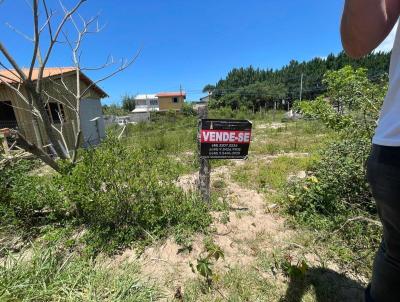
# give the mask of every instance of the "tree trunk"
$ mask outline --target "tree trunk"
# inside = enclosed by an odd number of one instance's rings
[[[59,144],[57,136],[53,128],[52,129],[50,118],[46,110],[44,105],[45,103],[40,94],[40,93],[35,90],[33,83],[29,82],[26,85],[28,91],[32,102],[38,111],[41,117],[45,132],[57,155],[61,159],[67,159],[68,157],[63,150]]]
[[[22,134],[15,130],[11,130],[11,132],[16,138],[17,144],[23,149],[29,152],[37,157],[56,171],[60,173],[60,168],[56,162],[56,161],[46,154],[43,150],[38,148],[35,144],[30,143]]]

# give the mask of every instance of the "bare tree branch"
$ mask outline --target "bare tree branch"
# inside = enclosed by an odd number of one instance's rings
[[[7,21],[5,24],[13,31],[24,38],[25,39],[29,41],[30,42],[34,42],[34,39],[21,31],[16,28],[9,23]]]
[[[19,146],[25,150],[31,153],[42,160],[44,162],[56,171],[60,171],[60,169],[56,161],[49,156],[42,150],[40,149],[35,145],[30,142],[19,132],[15,130],[10,130],[12,135],[14,135]]]
[[[49,59],[52,52],[54,46],[65,24],[71,17],[79,8],[83,3],[87,1],[88,0],[79,0],[77,4],[69,11],[65,14],[56,31],[51,41],[43,61],[40,67],[37,82],[37,91],[39,91],[41,86],[41,80],[43,76],[44,69]]]
[[[34,26],[34,48],[30,65],[28,79],[32,81],[32,74],[36,59],[38,57],[39,41],[40,43],[39,39],[38,10],[38,0],[33,0],[33,6]]]
[[[65,96],[62,97],[68,102],[66,103],[65,103],[59,99],[49,94],[48,92],[44,91],[43,92],[46,96],[48,99],[47,103],[46,104],[48,103],[50,99],[61,104],[65,106],[71,110],[75,112],[76,111],[76,107],[73,107],[73,106]]]
[[[76,98],[76,94],[72,91],[71,90],[66,84],[63,77],[58,78],[60,79],[61,84],[59,83],[57,83],[57,81],[53,79],[49,78],[50,81],[55,85],[61,87],[65,89],[65,92],[67,92],[72,95],[75,99]],[[59,92],[61,91],[56,90]]]
[[[93,82],[83,91],[82,96],[86,95],[86,94],[93,86],[97,85],[102,82],[110,78],[123,71],[129,67],[136,61],[139,56],[141,52],[141,48],[137,53],[130,61],[126,61],[122,60],[119,68],[106,76],[98,80]]]
[[[114,58],[110,55],[109,55],[106,62],[102,65],[95,67],[85,67],[81,68],[81,71],[96,71],[101,70],[115,64]]]
[[[51,40],[53,39],[53,36],[51,20],[54,14],[53,15],[53,11],[49,10],[47,6],[46,0],[42,0],[42,1],[46,16],[46,20],[43,26],[41,27],[40,32],[40,33],[47,27],[48,29],[50,41]]]
[[[38,111],[32,111],[32,110],[17,106],[13,105],[9,105],[13,108],[27,112],[28,112],[36,116],[37,117],[39,117],[38,113],[36,112]]]
[[[11,55],[3,44],[4,43],[0,42],[0,51],[6,58],[18,74],[20,78],[24,81],[28,80],[26,76],[19,66],[15,60]]]
[[[15,79],[9,77],[3,74],[0,74],[0,78],[6,79],[7,80],[11,82],[15,82]]]
[[[29,39],[34,45],[28,73],[21,69],[15,59],[8,51],[4,44],[0,42],[0,51],[5,57],[12,69],[6,68],[11,74],[0,75],[0,79],[22,99],[29,106],[29,110],[33,115],[33,126],[37,139],[37,145],[31,143],[18,133],[15,134],[22,147],[41,159],[56,170],[58,169],[57,163],[42,150],[42,130],[49,141],[51,150],[62,159],[70,159],[72,163],[76,163],[78,150],[83,137],[80,121],[82,98],[96,85],[112,77],[132,65],[140,54],[141,50],[130,60],[121,60],[119,66],[110,55],[104,64],[95,67],[81,68],[82,44],[87,35],[100,32],[105,26],[100,26],[97,15],[86,20],[78,13],[79,21],[74,17],[81,5],[88,0],[76,0],[75,6],[68,10],[60,0],[63,15],[57,27],[53,26],[53,12],[49,6],[47,0],[32,0],[32,8],[34,37]],[[64,75],[61,70],[59,77],[47,76],[45,81],[44,76],[45,69],[56,43],[61,43],[59,39],[60,34],[65,37],[62,43],[67,43],[71,50],[73,63],[75,68],[76,87],[71,87],[71,83],[64,81]],[[115,64],[115,69],[105,76],[94,82],[90,82],[82,91],[81,83],[82,71],[95,71],[104,69]],[[64,132],[67,124],[62,116],[61,105],[76,116],[71,121],[75,139],[73,147],[68,145]],[[46,106],[50,106],[49,101],[59,103],[57,113],[61,124],[55,124]],[[42,58],[41,47],[42,35],[47,29],[50,42]],[[68,38],[66,26],[67,22],[73,26],[77,33],[76,39]],[[41,2],[45,15],[44,22],[40,27],[39,8]],[[36,64],[38,68],[38,75],[34,74]],[[47,83],[51,83],[52,87],[47,91]],[[38,123],[40,118],[43,128]],[[6,66],[0,62],[0,66]],[[72,72],[66,75],[72,76]]]
[[[33,8],[31,4],[28,0],[24,0],[28,7],[33,11]]]
[[[15,92],[16,92],[19,97],[26,103],[29,105],[30,105],[30,102],[20,90],[21,89],[19,89],[10,83],[9,83],[6,81],[1,82],[7,86],[7,87],[11,89]],[[1,75],[0,75],[0,77],[5,77]]]

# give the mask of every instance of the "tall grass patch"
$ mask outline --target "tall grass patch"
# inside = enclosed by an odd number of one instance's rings
[[[249,161],[245,164],[236,168],[233,174],[233,179],[237,182],[245,185],[250,188],[260,191],[277,190],[284,190],[290,176],[296,176],[297,171],[304,171],[308,169],[313,159],[307,156],[303,157],[295,157],[282,155],[261,161]]]
[[[107,266],[105,259],[99,258],[95,260],[82,257],[78,254],[70,254],[54,248],[32,247],[31,252],[17,256],[8,255],[0,264],[0,301],[107,301],[133,301],[142,302],[156,300],[159,296],[154,286],[141,281],[139,267],[134,263],[112,267],[112,262]]]

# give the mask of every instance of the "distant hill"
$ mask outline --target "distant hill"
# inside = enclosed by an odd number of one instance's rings
[[[215,86],[211,85],[207,85],[207,90],[214,86],[213,98],[212,107],[230,106],[235,109],[244,106],[257,108],[267,106],[271,107],[274,101],[284,99],[290,101],[298,99],[300,94],[300,87],[301,77],[303,73],[303,99],[313,99],[324,92],[325,88],[322,82],[323,76],[328,70],[337,70],[347,65],[350,65],[356,68],[362,67],[368,69],[368,73],[370,80],[374,81],[388,74],[390,59],[390,53],[384,53],[380,52],[371,54],[361,59],[357,60],[352,59],[342,52],[337,55],[331,54],[325,58],[315,58],[306,62],[300,62],[293,60],[287,65],[278,70],[268,69],[256,69],[251,66],[246,68],[235,68],[230,71],[225,79],[221,79]]]

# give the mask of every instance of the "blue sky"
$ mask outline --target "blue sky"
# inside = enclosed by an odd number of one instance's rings
[[[85,66],[94,66],[102,63],[110,53],[116,58],[125,58],[133,56],[139,48],[143,47],[141,54],[133,66],[117,76],[101,84],[111,97],[105,103],[119,102],[123,94],[148,93],[179,90],[180,84],[188,93],[188,100],[196,100],[202,95],[201,90],[207,83],[215,83],[234,67],[243,67],[251,65],[262,68],[278,68],[288,63],[291,59],[306,60],[317,56],[322,57],[341,51],[339,32],[339,23],[343,0],[292,0],[288,1],[274,0],[213,0],[192,1],[174,0],[111,1],[101,0],[89,0],[81,9],[82,16],[89,17],[101,12],[100,22],[107,25],[101,33],[91,36],[85,42],[82,58]],[[31,35],[32,29],[29,7],[24,0],[4,0],[0,7],[0,38],[22,66],[28,65],[32,47],[29,42],[11,30],[5,23],[7,22]],[[65,46],[59,44],[48,66],[71,66],[70,55]],[[88,75],[94,79],[102,76],[103,72],[92,73]],[[66,0],[65,4],[69,7],[73,4],[74,0]],[[57,1],[49,0],[59,12]],[[390,47],[391,41],[386,41],[382,47]]]

